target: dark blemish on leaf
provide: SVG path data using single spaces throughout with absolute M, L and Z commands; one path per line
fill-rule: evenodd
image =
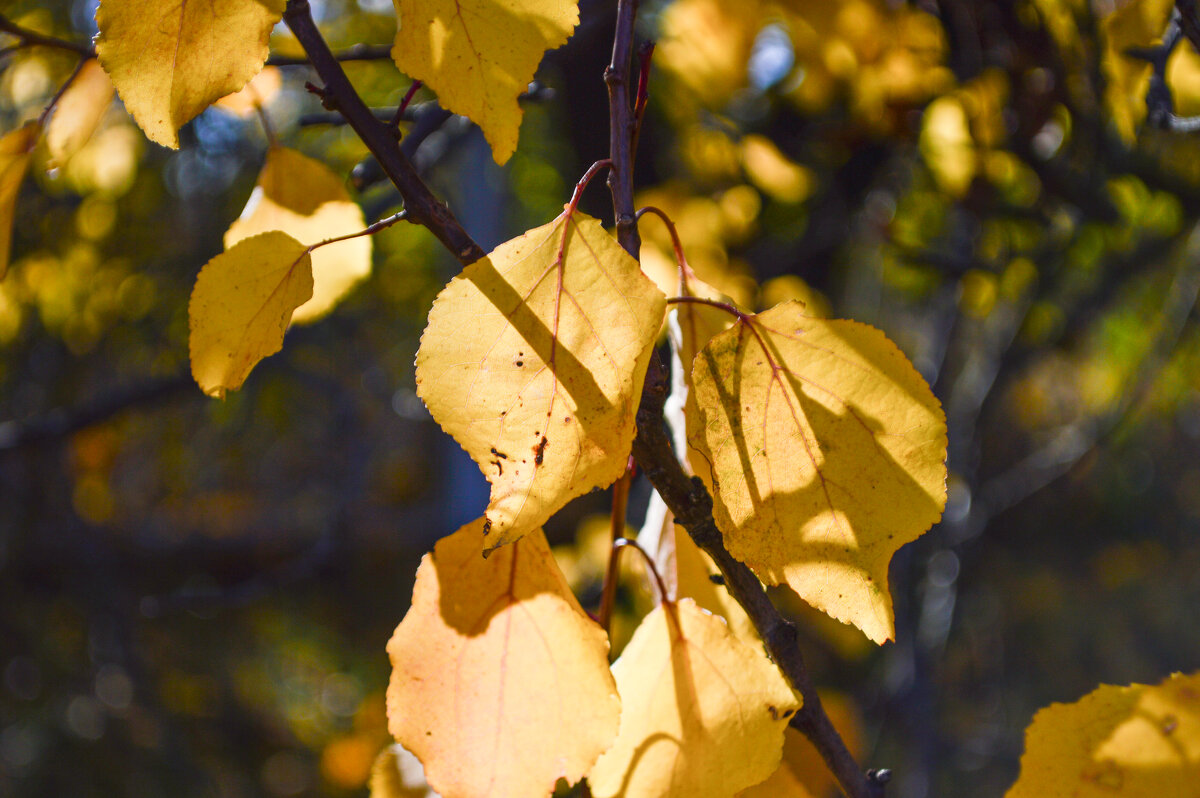
M 545 450 L 548 444 L 548 441 L 545 435 L 543 435 L 534 450 L 535 452 L 535 465 L 542 465 Z
M 497 475 L 499 476 L 503 474 L 503 470 L 501 462 L 498 460 L 494 460 L 489 462 L 497 468 Z
M 1162 724 L 1162 733 L 1165 735 L 1170 735 L 1178 728 L 1178 720 L 1176 716 L 1169 714 L 1164 717 Z
M 569 424 L 571 420 L 572 419 L 568 416 L 563 418 L 563 423 L 565 424 Z
M 724 576 L 721 574 L 711 574 L 707 577 L 713 584 L 722 586 L 726 585 Z
M 483 525 L 483 535 L 486 537 L 489 533 L 491 529 L 492 523 L 490 519 L 485 517 Z
M 490 450 L 491 454 L 499 458 L 504 459 L 508 459 L 508 455 L 499 451 L 495 448 L 493 446 Z
M 776 707 L 772 705 L 768 705 L 767 709 L 773 720 L 779 721 L 780 717 L 780 713 Z
M 517 360 L 515 364 L 518 368 L 523 366 L 523 361 L 521 360 Z

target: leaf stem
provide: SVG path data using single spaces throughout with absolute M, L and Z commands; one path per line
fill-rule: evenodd
M 18 25 L 10 20 L 7 16 L 0 14 L 0 32 L 4 32 L 14 36 L 20 41 L 20 47 L 26 47 L 41 46 L 70 51 L 78 54 L 86 59 L 95 56 L 95 51 L 88 45 L 41 34 Z
M 673 247 L 680 273 L 680 281 L 681 291 L 686 295 L 690 295 L 688 284 L 689 277 L 695 277 L 695 273 L 687 262 L 677 229 L 673 222 L 663 210 L 654 206 L 647 206 L 638 210 L 634 216 L 638 223 L 645 214 L 650 213 L 658 217 L 665 225 L 672 240 Z
M 666 300 L 668 305 L 673 304 L 697 304 L 710 306 L 724 311 L 736 317 L 739 321 L 748 323 L 750 315 L 739 310 L 731 304 L 719 301 L 701 297 L 687 296 L 680 296 L 678 297 L 671 297 Z
M 306 251 L 311 253 L 315 249 L 335 243 L 367 235 L 372 235 L 385 229 L 407 218 L 407 210 L 402 210 L 394 214 L 378 221 L 360 231 L 324 240 L 308 246 Z
M 390 122 L 391 126 L 399 138 L 399 126 L 404 117 L 406 111 L 416 93 L 423 85 L 422 80 L 414 80 L 399 104 Z
M 618 564 L 620 548 L 618 542 L 625 539 L 624 534 L 628 497 L 633 475 L 633 465 L 631 461 L 624 474 L 613 484 L 612 506 L 610 520 L 610 550 L 603 585 L 600 605 L 598 611 L 598 622 L 605 632 L 609 631 L 619 572 Z

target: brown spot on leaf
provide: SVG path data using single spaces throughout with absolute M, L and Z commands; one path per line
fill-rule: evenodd
M 542 465 L 545 450 L 548 444 L 548 441 L 545 435 L 542 435 L 540 441 L 534 449 L 535 457 L 534 461 L 536 465 Z

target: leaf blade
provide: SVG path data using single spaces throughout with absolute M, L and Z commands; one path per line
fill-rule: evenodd
M 481 518 L 438 543 L 433 554 L 423 558 L 414 588 L 412 607 L 387 646 L 394 670 L 388 690 L 389 727 L 394 736 L 423 762 L 429 784 L 446 798 L 549 795 L 557 779 L 579 780 L 616 735 L 620 703 L 607 661 L 608 637 L 580 608 L 559 570 L 540 530 L 484 560 L 480 555 L 484 526 Z
M 945 503 L 946 426 L 939 402 L 902 353 L 876 329 L 855 322 L 815 319 L 805 316 L 799 303 L 789 302 L 739 323 L 709 342 L 695 360 L 689 408 L 701 424 L 689 428 L 689 444 L 701 457 L 692 464 L 715 487 L 714 510 L 730 551 L 770 584 L 786 583 L 805 600 L 843 622 L 854 624 L 877 644 L 894 636 L 893 610 L 887 587 L 887 566 L 896 549 L 924 533 L 940 516 Z
M 177 150 L 179 129 L 217 99 L 241 89 L 261 69 L 269 54 L 268 40 L 271 29 L 281 19 L 285 0 L 211 0 L 205 3 L 171 0 L 102 0 L 96 14 L 99 33 L 96 42 L 97 55 L 130 113 L 151 140 Z
M 535 529 L 573 497 L 614 482 L 624 471 L 635 431 L 634 420 L 644 374 L 665 307 L 665 298 L 596 220 L 578 213 L 569 219 L 565 215 L 504 244 L 454 278 L 435 300 L 416 360 L 417 392 L 436 420 L 474 459 L 493 486 L 486 514 L 489 549 L 508 543 Z
M 498 164 L 504 164 L 515 150 L 522 113 L 517 99 L 532 79 L 545 51 L 564 45 L 579 21 L 578 2 L 563 0 L 393 0 L 399 20 L 392 56 L 399 70 L 433 88 L 444 108 L 467 117 L 480 126 Z
M 730 632 L 724 621 L 696 607 L 690 599 L 661 604 L 644 618 L 613 668 L 623 706 L 620 731 L 612 747 L 597 762 L 588 777 L 595 798 L 713 798 L 730 795 L 765 779 L 779 766 L 784 730 L 801 703 L 772 663 Z
M 209 261 L 198 274 L 189 304 L 189 345 L 193 377 L 206 394 L 221 399 L 226 391 L 240 388 L 251 370 L 262 359 L 279 351 L 293 311 L 311 297 L 313 284 L 311 258 L 306 247 L 283 232 L 272 231 L 243 240 Z

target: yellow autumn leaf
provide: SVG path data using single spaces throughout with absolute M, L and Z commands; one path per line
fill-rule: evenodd
M 193 377 L 206 394 L 222 399 L 226 391 L 240 388 L 252 368 L 262 359 L 279 351 L 294 310 L 312 296 L 313 284 L 311 260 L 307 247 L 283 232 L 271 231 L 244 240 L 210 260 L 200 271 L 189 301 L 190 353 Z
M 17 198 L 36 143 L 42 127 L 35 122 L 30 122 L 0 138 L 0 281 L 4 278 L 8 269 L 12 239 L 12 230 Z
M 488 550 L 512 541 L 537 528 L 572 498 L 615 481 L 624 472 L 635 431 L 635 415 L 649 356 L 663 317 L 665 298 L 597 220 L 578 213 L 563 216 L 505 243 L 455 277 L 435 299 L 416 359 L 417 392 L 441 427 L 456 439 L 477 463 L 492 485 L 486 520 Z
M 178 130 L 217 99 L 241 89 L 262 67 L 267 58 L 270 29 L 281 19 L 285 0 L 209 0 L 203 3 L 184 0 L 101 0 L 96 16 L 99 33 L 96 40 L 97 55 L 129 112 L 152 141 L 178 149 Z
M 366 226 L 361 209 L 350 197 L 340 177 L 322 163 L 291 149 L 276 145 L 270 148 L 256 184 L 242 213 L 225 234 L 225 246 L 230 247 L 242 239 L 271 230 L 281 230 L 307 246 L 359 231 Z M 371 236 L 361 236 L 318 248 L 312 252 L 313 297 L 297 309 L 292 318 L 293 323 L 307 323 L 325 316 L 353 286 L 370 273 L 372 252 Z
M 894 616 L 887 584 L 889 560 L 898 548 L 923 534 L 940 516 L 945 503 L 946 426 L 939 402 L 899 349 L 878 330 L 857 322 L 809 318 L 797 302 L 789 302 L 747 318 L 712 340 L 695 358 L 689 411 L 700 423 L 688 426 L 693 468 L 714 487 L 714 511 L 729 550 L 768 584 L 788 583 L 803 599 L 841 621 L 855 625 L 877 644 L 894 636 Z
M 768 777 L 779 766 L 784 727 L 801 704 L 777 669 L 757 651 L 733 635 L 724 621 L 697 607 L 689 598 L 676 603 L 664 602 L 646 616 L 613 668 L 623 706 L 617 740 L 593 767 L 588 780 L 595 798 L 725 798 Z
M 1156 686 L 1136 684 L 1126 687 L 1103 685 L 1073 704 L 1055 704 L 1038 711 L 1027 731 L 1019 778 L 1005 798 L 1197 798 L 1200 794 L 1200 671 L 1191 675 L 1175 674 Z
M 98 62 L 93 59 L 86 61 L 69 87 L 56 104 L 46 130 L 46 144 L 50 159 L 49 166 L 61 166 L 91 138 L 112 103 L 114 92 L 113 85 Z
M 387 646 L 393 669 L 387 700 L 391 734 L 422 761 L 429 784 L 445 798 L 525 798 L 550 795 L 558 778 L 577 782 L 612 742 L 618 727 L 620 702 L 609 666 L 607 635 L 583 612 L 558 568 L 540 529 L 486 559 L 482 558 L 483 522 L 481 518 L 439 542 L 432 555 L 424 556 L 414 585 L 412 606 Z
M 440 104 L 450 111 L 467 117 L 480 126 L 498 164 L 504 164 L 515 151 L 522 114 L 517 97 L 527 89 L 545 52 L 565 43 L 580 20 L 576 0 L 393 0 L 399 20 L 392 56 L 401 72 L 423 82 L 437 93 Z

